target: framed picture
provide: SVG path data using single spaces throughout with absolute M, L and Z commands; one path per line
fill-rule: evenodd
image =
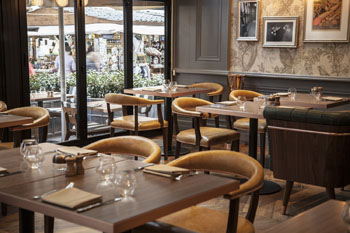
M 349 42 L 349 4 L 350 0 L 305 0 L 306 5 L 305 8 L 305 15 L 304 38 L 304 42 Z
M 297 48 L 298 22 L 298 17 L 280 17 L 275 16 L 271 17 L 263 17 L 264 32 L 264 36 L 263 47 L 282 47 Z
M 259 15 L 259 1 L 255 0 L 256 1 L 254 1 L 244 0 L 238 1 L 238 36 L 237 40 L 240 41 L 258 41 L 258 37 Z

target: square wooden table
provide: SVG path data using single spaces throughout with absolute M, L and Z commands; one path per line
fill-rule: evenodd
M 197 94 L 208 93 L 213 90 L 208 88 L 188 87 L 179 87 L 174 91 L 167 90 L 163 90 L 161 86 L 154 86 L 156 87 L 138 88 L 128 89 L 124 89 L 124 93 L 129 94 L 134 94 L 147 95 L 154 96 L 165 97 L 164 109 L 164 113 L 165 119 L 169 122 L 168 127 L 168 155 L 175 155 L 175 150 L 172 146 L 173 124 L 171 105 L 173 99 L 177 97 L 190 96 Z M 149 91 L 152 89 L 157 91 Z M 183 153 L 180 152 L 180 154 L 185 154 Z
M 339 100 L 317 100 L 312 96 L 310 94 L 298 93 L 297 92 L 295 100 L 291 100 L 289 96 L 281 96 L 280 101 L 281 105 L 294 106 L 325 109 L 326 108 L 330 108 L 343 105 L 348 104 L 350 103 L 350 99 L 348 98 L 342 98 Z
M 20 125 L 25 124 L 32 123 L 33 121 L 33 119 L 31 117 L 27 117 L 14 115 L 0 114 L 0 129 L 2 128 L 6 128 Z
M 264 231 L 262 233 L 298 233 L 296 232 L 305 233 L 343 233 L 347 232 L 346 224 L 342 221 L 341 217 L 344 207 L 346 203 L 342 201 L 333 200 L 329 200 L 313 208 L 301 213 L 296 216 L 291 218 L 286 221 Z
M 31 102 L 37 102 L 39 107 L 43 107 L 43 101 L 56 100 L 60 100 L 61 98 L 61 93 L 55 92 L 52 94 L 54 95 L 49 97 L 47 94 L 48 93 L 32 93 L 30 99 Z M 66 94 L 66 98 L 74 98 L 75 96 L 76 95 L 70 94 Z
M 66 177 L 62 174 L 55 175 L 48 169 L 53 167 L 49 159 L 45 160 L 43 167 L 39 170 L 35 170 L 20 174 L 13 175 L 5 177 L 0 177 L 0 183 L 8 183 L 0 187 L 0 202 L 16 206 L 20 208 L 20 232 L 24 232 L 29 233 L 34 232 L 34 212 L 38 212 L 53 217 L 58 218 L 105 232 L 123 232 L 143 224 L 147 222 L 210 199 L 233 191 L 239 189 L 239 182 L 235 180 L 226 178 L 202 174 L 189 177 L 177 181 L 164 177 L 144 173 L 141 171 L 136 171 L 137 186 L 133 197 L 113 204 L 103 205 L 82 213 L 45 203 L 40 200 L 34 200 L 32 196 L 44 193 L 51 190 L 64 188 L 69 182 L 74 182 L 76 187 L 86 191 L 95 192 L 99 179 L 93 164 L 98 158 L 89 159 L 90 165 L 83 164 L 87 168 L 84 175 L 80 175 L 73 177 Z M 120 160 L 117 164 L 117 170 L 133 169 L 145 164 L 141 162 L 132 160 Z M 1 161 L 0 166 L 9 168 L 19 161 L 10 160 L 5 161 Z M 11 151 L 15 156 L 20 157 L 18 149 L 16 149 L 6 151 Z M 0 159 L 9 153 L 0 152 Z M 28 180 L 20 181 L 25 176 L 29 177 Z M 49 144 L 47 150 L 52 149 L 53 146 Z

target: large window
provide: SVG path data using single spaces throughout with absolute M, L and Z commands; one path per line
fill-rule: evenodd
M 49 140 L 57 142 L 75 139 L 77 127 L 71 119 L 65 118 L 64 112 L 76 110 L 77 87 L 77 56 L 76 52 L 79 45 L 75 36 L 75 12 L 73 0 L 28 0 L 27 7 L 28 43 L 31 104 L 45 107 L 50 111 L 51 119 L 49 127 Z M 123 1 L 113 0 L 107 1 L 85 0 L 85 25 L 86 71 L 87 135 L 92 136 L 109 132 L 107 127 L 108 121 L 104 99 L 104 95 L 108 93 L 122 93 L 124 88 L 125 67 L 124 60 L 125 49 L 124 38 L 124 24 Z M 161 84 L 164 78 L 164 50 L 165 46 L 164 29 L 164 6 L 163 2 L 133 1 L 133 27 L 132 46 L 133 86 L 137 87 Z M 117 116 L 121 114 L 120 108 L 114 108 L 114 114 Z M 145 114 L 152 114 L 152 109 L 144 108 Z M 61 103 L 67 108 L 62 109 Z M 76 116 L 82 113 L 76 111 Z

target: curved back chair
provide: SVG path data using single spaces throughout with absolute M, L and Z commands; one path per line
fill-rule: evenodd
M 154 163 L 158 164 L 161 159 L 161 152 L 160 148 L 157 143 L 156 143 L 150 139 L 144 137 L 136 136 L 119 136 L 121 137 L 116 137 L 100 140 L 84 147 L 84 148 L 89 149 L 95 150 L 101 153 L 120 154 L 130 155 L 139 157 L 143 157 L 146 159 L 142 162 L 150 163 Z
M 247 155 L 238 152 L 218 150 L 191 153 L 169 163 L 167 165 L 190 169 L 217 172 L 233 175 L 239 175 L 248 179 L 246 182 L 240 185 L 240 189 L 227 194 L 224 197 L 230 200 L 229 210 L 229 214 L 224 214 L 220 211 L 212 210 L 196 206 L 185 209 L 159 219 L 151 224 L 156 230 L 163 226 L 165 231 L 149 231 L 152 232 L 172 232 L 170 229 L 177 227 L 188 230 L 192 232 L 227 232 L 254 233 L 254 228 L 253 224 L 259 200 L 259 191 L 263 184 L 264 174 L 262 166 L 254 159 Z M 238 216 L 239 208 L 239 197 L 252 193 L 249 209 L 245 218 Z M 148 228 L 149 224 L 148 224 L 139 228 Z M 176 232 L 185 232 L 180 230 Z
M 50 116 L 48 111 L 45 108 L 33 106 L 28 106 L 26 107 L 22 107 L 13 109 L 6 111 L 6 113 L 14 115 L 24 116 L 27 117 L 31 117 L 33 118 L 33 122 L 28 124 L 25 124 L 9 128 L 9 130 L 14 132 L 14 143 L 15 147 L 19 146 L 22 139 L 21 138 L 20 132 L 26 130 L 31 129 L 35 129 L 37 128 L 42 129 L 41 137 L 39 139 L 40 142 L 46 142 L 47 138 L 48 130 L 48 125 L 50 120 Z
M 294 181 L 325 187 L 330 199 L 334 199 L 335 195 L 334 188 L 343 187 L 350 184 L 350 175 L 349 171 L 350 163 L 350 112 L 343 112 L 316 110 L 309 110 L 294 108 L 283 108 L 267 106 L 264 111 L 264 116 L 267 120 L 271 155 L 273 159 L 273 167 L 274 177 L 286 180 L 286 187 L 283 200 L 282 214 L 285 214 Z
M 108 112 L 109 120 L 111 127 L 111 136 L 114 136 L 114 129 L 117 128 L 127 130 L 130 132 L 134 132 L 137 136 L 139 131 L 144 131 L 158 129 L 162 129 L 163 136 L 164 156 L 167 161 L 168 157 L 167 153 L 168 149 L 167 136 L 168 122 L 163 119 L 161 107 L 163 100 L 151 100 L 133 96 L 121 94 L 116 94 L 110 93 L 105 96 L 105 100 L 107 104 L 107 108 Z M 150 106 L 148 105 L 157 105 L 157 112 L 158 118 L 154 118 L 141 116 L 138 116 L 140 107 Z M 122 105 L 123 113 L 123 117 L 114 118 L 110 108 L 110 104 L 117 104 Z M 127 110 L 127 106 L 132 106 L 134 111 L 133 115 L 128 115 Z
M 176 145 L 176 158 L 178 158 L 181 147 L 181 143 L 189 144 L 197 146 L 200 151 L 204 147 L 210 150 L 211 146 L 214 145 L 224 143 L 226 142 L 231 143 L 231 149 L 235 149 L 238 150 L 240 134 L 236 131 L 231 129 L 227 129 L 212 127 L 200 126 L 200 121 L 204 118 L 211 118 L 211 114 L 206 113 L 202 113 L 195 110 L 196 107 L 199 106 L 211 104 L 211 102 L 196 98 L 190 97 L 182 97 L 175 99 L 172 103 L 172 112 L 174 117 L 176 137 L 177 144 Z M 191 117 L 193 120 L 193 128 L 185 130 L 180 132 L 178 125 L 177 118 L 178 115 L 187 117 Z
M 189 86 L 191 87 L 208 88 L 213 90 L 211 92 L 207 93 L 208 98 L 209 96 L 209 101 L 212 102 L 214 101 L 214 97 L 217 96 L 218 96 L 218 101 L 222 101 L 222 93 L 223 95 L 224 88 L 221 84 L 210 82 L 203 82 L 201 83 L 196 83 Z M 192 96 L 195 97 L 195 95 Z
M 0 112 L 3 112 L 7 110 L 7 106 L 5 102 L 1 101 L 0 102 Z
M 263 167 L 264 165 L 265 161 L 265 157 L 266 131 L 267 129 L 266 124 L 266 120 L 262 119 L 258 119 L 258 130 L 260 141 L 260 160 Z M 245 96 L 247 100 L 248 100 L 252 101 L 254 97 L 257 97 L 262 96 L 264 95 L 257 92 L 256 92 L 248 90 L 233 90 L 235 91 L 231 91 L 229 96 L 229 100 L 234 101 L 238 100 L 239 95 L 240 96 Z M 230 116 L 228 119 L 229 121 L 228 125 L 233 128 L 242 131 L 249 131 L 250 126 L 249 125 L 249 118 L 244 118 L 236 120 L 232 124 Z

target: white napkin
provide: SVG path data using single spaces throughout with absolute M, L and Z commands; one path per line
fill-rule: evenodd
M 340 101 L 344 99 L 341 97 L 334 97 L 330 96 L 329 96 L 322 97 L 322 100 L 335 101 Z
M 0 167 L 0 173 L 6 173 L 7 171 L 7 169 L 6 168 Z
M 79 155 L 92 155 L 97 154 L 97 151 L 95 150 L 91 150 L 78 147 L 73 146 L 67 147 L 69 146 L 61 146 L 57 148 L 57 151 L 60 152 L 68 154 Z

